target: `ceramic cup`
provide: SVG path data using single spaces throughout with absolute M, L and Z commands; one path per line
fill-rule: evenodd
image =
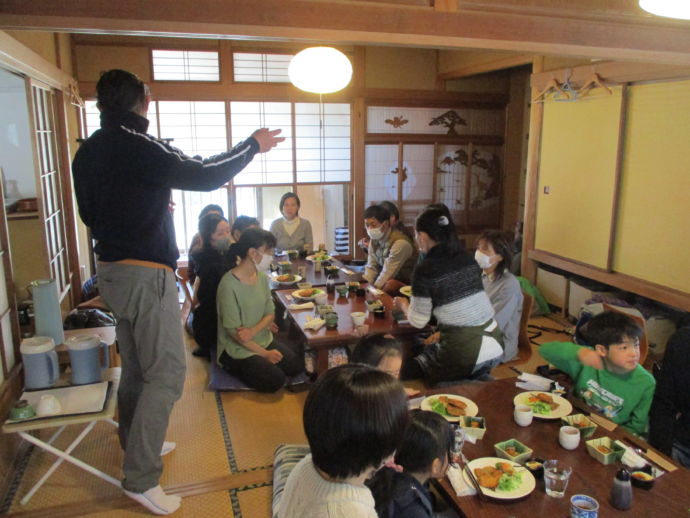
M 353 322 L 354 326 L 357 327 L 362 326 L 364 323 L 366 318 L 366 314 L 363 312 L 352 312 L 351 315 Z
M 561 426 L 559 433 L 559 442 L 562 447 L 569 450 L 575 450 L 579 444 L 580 440 L 580 432 L 578 428 L 571 426 Z
M 51 395 L 42 395 L 37 406 L 36 411 L 37 415 L 41 417 L 57 415 L 61 410 L 61 406 L 59 400 L 55 396 Z
M 596 499 L 586 495 L 579 494 L 571 496 L 570 517 L 573 518 L 597 518 L 598 515 L 599 505 Z
M 322 293 L 315 296 L 314 300 L 317 305 L 320 305 L 327 304 L 328 300 L 328 297 L 326 293 Z
M 326 314 L 324 318 L 325 322 L 326 328 L 330 329 L 334 329 L 337 328 L 338 322 L 338 317 L 337 313 L 333 312 L 331 312 Z
M 339 295 L 340 296 L 344 297 L 347 296 L 348 292 L 348 287 L 345 285 L 338 285 L 337 287 L 336 285 L 336 290 Z
M 514 419 L 516 423 L 520 426 L 528 426 L 532 423 L 533 419 L 533 411 L 529 406 L 525 405 L 517 405 L 514 410 Z

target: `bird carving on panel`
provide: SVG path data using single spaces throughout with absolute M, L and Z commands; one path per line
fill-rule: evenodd
M 402 180 L 400 181 L 405 182 L 407 179 L 407 168 L 403 166 L 401 174 L 402 176 Z M 389 171 L 393 174 L 397 174 L 401 171 L 397 167 Z
M 391 119 L 387 119 L 386 118 L 385 123 L 390 125 L 397 129 L 403 126 L 409 122 L 407 119 L 405 119 L 402 115 L 400 116 L 396 116 Z

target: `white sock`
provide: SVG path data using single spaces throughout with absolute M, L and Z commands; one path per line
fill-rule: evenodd
M 164 441 L 161 451 L 160 456 L 164 456 L 173 451 L 176 447 L 176 443 L 171 441 Z
M 181 497 L 176 495 L 167 495 L 163 490 L 160 485 L 158 485 L 142 493 L 136 493 L 124 490 L 125 495 L 139 503 L 153 513 L 159 515 L 165 515 L 173 513 L 181 506 Z

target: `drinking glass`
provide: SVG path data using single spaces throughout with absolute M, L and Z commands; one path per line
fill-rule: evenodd
M 462 459 L 462 450 L 464 445 L 465 437 L 464 432 L 459 425 L 454 431 L 454 439 L 453 443 L 452 452 L 453 462 L 457 463 L 459 459 Z
M 558 498 L 564 497 L 568 482 L 572 472 L 572 467 L 567 465 L 561 461 L 557 460 L 549 460 L 544 463 L 544 475 L 546 494 L 551 497 Z

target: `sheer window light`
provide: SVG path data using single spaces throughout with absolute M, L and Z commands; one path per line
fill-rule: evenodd
M 219 55 L 217 51 L 159 50 L 152 50 L 153 72 L 153 79 L 157 81 L 204 81 L 215 82 L 219 81 Z
M 285 83 L 289 82 L 288 71 L 289 63 L 293 56 L 288 54 L 249 53 L 236 52 L 233 55 L 233 69 L 235 82 L 272 82 Z

